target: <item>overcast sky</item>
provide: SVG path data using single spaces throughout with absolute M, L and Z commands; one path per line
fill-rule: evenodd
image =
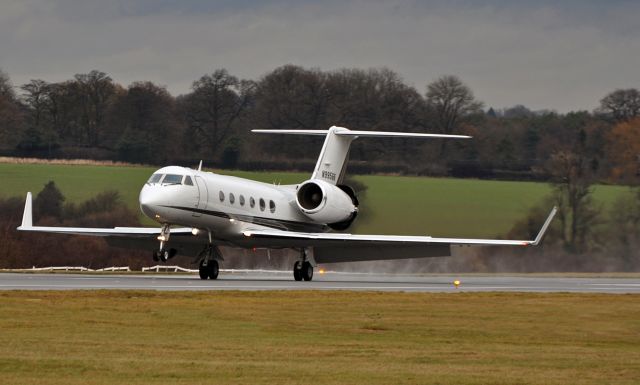
M 523 104 L 533 109 L 592 110 L 605 94 L 617 88 L 640 87 L 640 2 L 620 0 L 598 1 L 593 0 L 537 1 L 488 0 L 484 1 L 348 1 L 237 0 L 219 1 L 193 0 L 172 1 L 168 0 L 119 1 L 93 0 L 1 0 L 0 5 L 0 66 L 17 86 L 37 77 L 49 81 L 67 80 L 75 74 L 98 69 L 110 74 L 115 81 L 126 85 L 135 80 L 149 80 L 164 85 L 175 95 L 188 92 L 192 82 L 205 73 L 224 67 L 238 77 L 256 79 L 278 66 L 289 63 L 328 70 L 346 67 L 368 68 L 385 66 L 397 72 L 423 94 L 426 84 L 443 74 L 455 74 L 463 79 L 486 105 L 499 108 Z

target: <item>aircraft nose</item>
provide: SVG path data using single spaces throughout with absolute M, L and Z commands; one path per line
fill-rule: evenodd
M 143 213 L 147 216 L 153 218 L 156 214 L 158 210 L 158 206 L 163 205 L 161 191 L 151 186 L 144 186 L 140 193 L 139 198 L 140 207 Z

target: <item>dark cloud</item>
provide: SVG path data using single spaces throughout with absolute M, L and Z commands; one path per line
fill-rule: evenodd
M 535 109 L 547 108 L 562 111 L 594 108 L 603 95 L 617 87 L 640 87 L 637 65 L 640 61 L 640 4 L 632 1 L 564 1 L 560 4 L 544 0 L 535 2 L 498 0 L 486 1 L 331 1 L 327 2 L 276 0 L 181 1 L 9 0 L 0 4 L 0 65 L 18 85 L 36 77 L 54 81 L 67 79 L 78 73 L 100 68 L 121 83 L 144 79 L 166 85 L 175 94 L 187 92 L 192 81 L 216 68 L 225 67 L 238 76 L 256 78 L 279 65 L 290 63 L 330 70 L 342 67 L 390 67 L 423 92 L 426 83 L 443 74 L 458 74 L 487 105 L 499 107 L 523 104 Z

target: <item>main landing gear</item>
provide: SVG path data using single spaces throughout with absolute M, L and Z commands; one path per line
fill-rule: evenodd
M 197 258 L 200 262 L 199 263 L 199 277 L 203 280 L 210 279 L 214 280 L 218 278 L 219 270 L 219 261 L 223 260 L 222 254 L 217 247 L 211 244 L 208 244 L 203 251 L 199 254 Z
M 295 262 L 293 268 L 293 273 L 295 281 L 311 281 L 313 277 L 313 267 L 312 263 L 308 259 L 308 255 L 306 249 L 301 249 L 301 255 L 300 260 Z
M 206 261 L 204 258 L 199 265 L 199 275 L 200 279 L 205 280 L 208 278 L 213 280 L 217 279 L 219 272 L 219 266 L 218 262 L 214 259 L 215 260 Z

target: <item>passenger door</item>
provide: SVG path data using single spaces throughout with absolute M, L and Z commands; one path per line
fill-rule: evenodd
M 195 207 L 202 210 L 205 210 L 208 202 L 208 189 L 205 182 L 203 178 L 199 176 L 195 176 L 196 185 L 198 186 L 199 196 L 198 202 Z M 194 212 L 193 215 L 195 217 L 200 217 L 202 214 L 199 212 Z

